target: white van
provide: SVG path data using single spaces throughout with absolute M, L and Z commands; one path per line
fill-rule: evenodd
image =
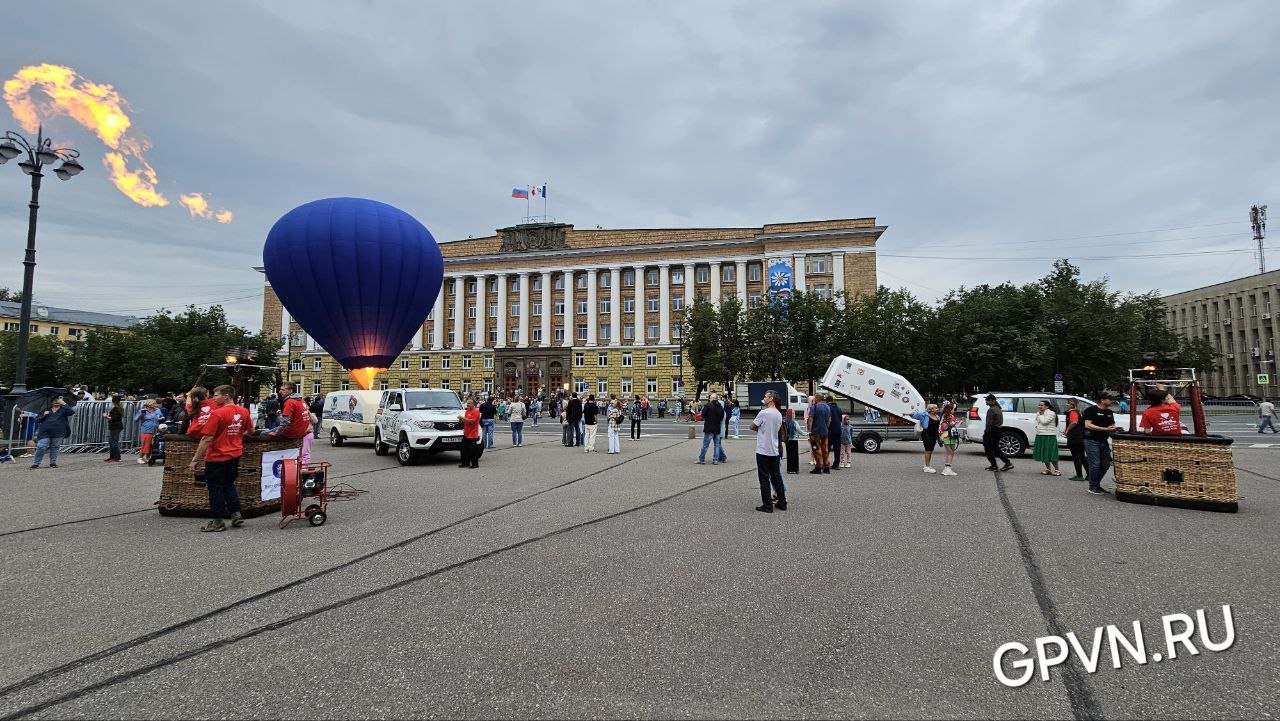
M 320 431 L 327 434 L 331 445 L 335 447 L 341 446 L 345 441 L 353 439 L 366 439 L 373 441 L 377 411 L 382 392 L 375 390 L 334 391 L 325 396 Z

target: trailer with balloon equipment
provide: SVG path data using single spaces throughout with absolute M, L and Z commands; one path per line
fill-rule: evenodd
M 1158 368 L 1153 364 L 1129 371 L 1130 426 L 1127 432 L 1113 433 L 1112 441 L 1116 499 L 1120 501 L 1236 513 L 1239 499 L 1231 446 L 1233 438 L 1208 434 L 1200 384 L 1194 368 Z M 1180 394 L 1190 403 L 1195 434 L 1162 435 L 1138 432 L 1140 388 L 1153 408 L 1169 407 L 1179 409 L 1175 398 Z

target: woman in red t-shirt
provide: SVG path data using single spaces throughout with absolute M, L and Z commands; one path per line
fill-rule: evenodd
M 1154 435 L 1171 436 L 1181 436 L 1180 408 L 1166 389 L 1151 390 L 1147 396 L 1151 406 L 1143 412 L 1139 425 L 1143 432 Z
M 480 454 L 480 412 L 476 407 L 473 399 L 468 399 L 463 413 L 458 416 L 458 420 L 463 422 L 464 440 L 461 453 L 463 461 L 459 464 L 459 468 L 478 468 L 478 461 Z

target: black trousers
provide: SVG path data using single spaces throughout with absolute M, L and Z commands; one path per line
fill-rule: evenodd
M 633 439 L 638 439 L 641 435 L 641 419 L 631 419 L 630 436 Z
M 984 451 L 989 461 L 990 465 L 997 466 L 997 458 L 1001 460 L 1006 464 L 1011 463 L 1010 459 L 998 447 L 999 431 L 984 433 L 983 438 L 983 443 Z
M 758 478 L 762 503 L 765 507 L 773 507 L 772 494 L 776 494 L 779 504 L 786 504 L 785 488 L 780 470 L 780 458 L 776 456 L 768 456 L 756 453 Z
M 1087 465 L 1085 457 L 1084 441 L 1081 439 L 1076 441 L 1069 440 L 1067 445 L 1075 468 L 1075 475 L 1078 477 L 1086 477 Z
M 481 451 L 480 446 L 482 438 L 473 439 L 469 438 L 464 438 L 461 454 L 462 456 L 462 463 L 472 468 L 478 468 L 478 462 Z

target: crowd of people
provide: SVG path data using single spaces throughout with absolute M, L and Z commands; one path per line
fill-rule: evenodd
M 110 394 L 111 407 L 101 414 L 109 435 L 107 463 L 121 461 L 120 438 L 127 422 L 137 424 L 140 438 L 139 464 L 151 459 L 159 433 L 180 433 L 201 441 L 195 459 L 214 463 L 214 483 L 210 484 L 211 508 L 226 509 L 237 526 L 238 502 L 234 497 L 234 473 L 228 464 L 240 456 L 239 438 L 255 433 L 301 440 L 301 461 L 309 462 L 312 440 L 318 436 L 324 396 L 303 397 L 292 383 L 286 382 L 261 402 L 239 398 L 230 386 L 153 396 Z M 606 425 L 607 454 L 621 454 L 620 428 L 628 422 L 630 441 L 640 440 L 651 407 L 647 397 L 637 394 L 631 399 L 564 392 L 549 400 L 533 396 L 468 398 L 460 415 L 467 441 L 460 467 L 477 468 L 482 449 L 494 447 L 497 421 L 508 423 L 513 448 L 524 446 L 524 425 L 545 416 L 560 421 L 562 446 L 596 453 L 599 424 Z M 784 473 L 799 473 L 800 421 L 807 433 L 810 474 L 826 474 L 851 467 L 856 428 L 831 394 L 810 396 L 797 423 L 795 409 L 780 410 L 780 400 L 771 392 L 766 395 L 765 407 L 750 425 L 757 433 L 757 462 L 762 498 L 761 511 L 786 510 Z M 1076 473 L 1068 480 L 1088 482 L 1088 493 L 1105 494 L 1100 482 L 1111 466 L 1110 436 L 1119 430 L 1111 407 L 1116 401 L 1104 392 L 1096 404 L 1081 412 L 1075 399 L 1068 399 L 1065 425 L 1060 429 L 1056 411 L 1046 402 L 1041 402 L 1035 420 L 1034 461 L 1043 464 L 1042 475 L 1060 476 L 1058 437 L 1064 437 Z M 957 476 L 953 457 L 963 437 L 977 437 L 979 428 L 965 429 L 952 401 L 943 401 L 913 415 L 924 449 L 923 472 L 938 473 L 931 460 L 939 445 L 945 456 L 940 475 Z M 694 410 L 680 398 L 675 417 L 696 414 L 704 433 L 695 463 L 704 465 L 710 449 L 712 466 L 729 461 L 723 440 L 740 438 L 741 408 L 736 398 L 723 399 L 714 392 Z M 50 468 L 56 468 L 61 440 L 69 435 L 69 419 L 77 411 L 58 397 L 43 414 L 35 414 L 33 470 L 48 456 Z M 1180 407 L 1165 388 L 1152 389 L 1139 425 L 1144 432 L 1165 435 L 1181 434 Z M 998 397 L 989 393 L 981 438 L 990 471 L 1011 471 L 1015 467 L 998 443 L 1004 420 Z M 1259 433 L 1276 416 L 1273 405 L 1260 407 Z M 143 400 L 129 418 L 125 416 L 122 400 Z M 79 385 L 71 390 L 82 401 L 98 397 Z M 668 416 L 666 401 L 655 403 L 659 419 Z M 220 514 L 202 530 L 219 530 Z

